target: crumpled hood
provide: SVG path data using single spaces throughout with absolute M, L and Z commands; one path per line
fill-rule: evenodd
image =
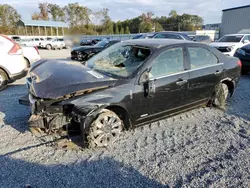
M 30 74 L 30 78 L 28 79 L 31 83 L 30 84 L 33 93 L 36 97 L 50 99 L 54 99 L 62 97 L 66 95 L 76 93 L 74 92 L 89 90 L 89 91 L 101 89 L 109 87 L 115 84 L 116 80 L 104 75 L 92 70 L 85 66 L 77 62 L 66 61 L 54 60 L 40 60 L 35 63 L 31 66 L 29 74 Z
M 238 45 L 238 43 L 224 42 L 216 42 L 209 44 L 214 47 L 227 47 L 231 46 Z

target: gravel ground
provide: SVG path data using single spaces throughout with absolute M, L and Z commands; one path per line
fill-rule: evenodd
M 57 149 L 49 137 L 39 139 L 33 136 L 27 129 L 27 122 L 29 115 L 29 108 L 18 104 L 18 98 L 26 94 L 24 78 L 12 84 L 0 93 L 0 187 L 65 187 L 177 187 L 250 187 L 250 92 L 250 74 L 242 77 L 235 94 L 228 103 L 228 108 L 225 112 L 212 108 L 200 108 L 123 133 L 119 141 L 106 149 L 90 150 L 72 150 L 68 151 Z M 69 54 L 68 50 L 60 51 L 41 51 L 41 57 L 66 59 Z

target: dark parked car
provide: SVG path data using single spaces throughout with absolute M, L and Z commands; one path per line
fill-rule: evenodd
M 242 74 L 245 74 L 249 72 L 250 70 L 250 44 L 249 44 L 245 46 L 244 46 L 241 48 L 240 48 L 237 50 L 236 51 L 234 55 L 234 56 L 239 58 L 241 60 L 242 64 Z
M 92 45 L 92 40 L 90 39 L 81 39 L 80 44 L 80 46 L 88 46 Z
M 104 40 L 99 42 L 93 46 L 83 46 L 77 47 L 72 49 L 71 54 L 71 59 L 74 60 L 85 61 L 89 59 L 89 58 L 103 50 L 108 47 L 111 46 L 116 43 L 121 42 L 118 40 Z
M 103 40 L 100 38 L 93 38 L 95 39 L 91 39 L 92 46 L 93 45 L 94 45 Z
M 238 58 L 227 57 L 214 48 L 204 44 L 177 40 L 142 40 L 124 41 L 116 44 L 99 53 L 87 61 L 85 66 L 77 63 L 73 65 L 64 61 L 54 60 L 41 60 L 33 64 L 30 69 L 30 75 L 27 79 L 29 97 L 24 97 L 18 102 L 30 105 L 32 110 L 29 125 L 31 130 L 46 131 L 52 133 L 62 129 L 65 125 L 80 126 L 83 139 L 91 147 L 104 147 L 116 141 L 122 131 L 181 112 L 207 104 L 223 107 L 228 96 L 233 94 L 240 76 L 241 63 Z
M 159 39 L 170 39 L 185 40 L 189 40 L 189 41 L 191 40 L 188 36 L 187 34 L 179 32 L 159 32 L 155 33 L 152 37 L 152 38 Z
M 212 42 L 211 38 L 209 37 L 211 36 L 203 35 L 197 35 L 193 37 L 195 38 L 191 39 L 196 42 L 207 43 L 208 44 Z

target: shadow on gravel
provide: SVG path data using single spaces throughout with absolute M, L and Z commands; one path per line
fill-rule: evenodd
M 248 121 L 250 121 L 250 80 L 250 74 L 246 75 L 242 75 L 240 79 L 240 81 L 233 96 L 229 99 L 228 104 L 228 108 L 226 111 L 226 113 L 230 115 L 234 115 L 242 118 Z
M 0 162 L 1 166 L 0 171 L 0 187 L 28 187 L 28 184 L 31 188 L 50 187 L 61 187 L 59 188 L 68 187 L 74 187 L 103 188 L 107 187 L 108 188 L 123 188 L 133 187 L 137 188 L 150 187 L 154 188 L 163 187 L 169 187 L 169 186 L 161 184 L 144 176 L 138 171 L 131 167 L 125 166 L 121 163 L 114 160 L 110 158 L 105 158 L 98 160 L 92 161 L 88 160 L 84 161 L 78 161 L 72 164 L 66 165 L 42 165 L 12 158 L 4 156 L 0 156 Z
M 19 104 L 19 103 L 18 99 L 26 94 L 27 94 L 27 89 L 25 85 L 23 84 L 17 85 L 11 84 L 4 90 L 0 92 L 0 112 L 5 115 L 2 116 L 4 116 L 3 123 L 11 126 L 20 132 L 25 132 L 27 129 L 27 122 L 29 117 L 30 111 L 28 107 Z

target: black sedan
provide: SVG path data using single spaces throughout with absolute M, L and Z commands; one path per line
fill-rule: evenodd
M 121 42 L 118 40 L 104 40 L 99 42 L 93 46 L 83 46 L 77 47 L 72 49 L 71 54 L 71 59 L 74 60 L 85 61 L 89 59 L 89 58 L 103 50 L 108 47 L 111 46 L 116 43 Z
M 27 81 L 29 96 L 21 99 L 20 103 L 25 104 L 28 100 L 32 110 L 29 125 L 31 129 L 50 133 L 57 132 L 70 123 L 71 126 L 80 127 L 84 142 L 90 147 L 105 147 L 117 140 L 123 130 L 131 129 L 143 124 L 164 118 L 171 115 L 205 105 L 209 105 L 224 108 L 227 97 L 233 95 L 240 76 L 241 63 L 238 58 L 227 57 L 214 48 L 205 44 L 176 40 L 142 40 L 138 39 L 118 43 L 106 49 L 87 61 L 85 66 L 78 64 L 70 64 L 64 61 L 54 60 L 39 60 L 30 67 L 30 76 Z
M 242 74 L 248 73 L 250 70 L 250 45 L 245 45 L 247 46 L 244 46 L 236 51 L 236 52 L 234 56 L 239 58 L 241 60 L 242 64 Z

